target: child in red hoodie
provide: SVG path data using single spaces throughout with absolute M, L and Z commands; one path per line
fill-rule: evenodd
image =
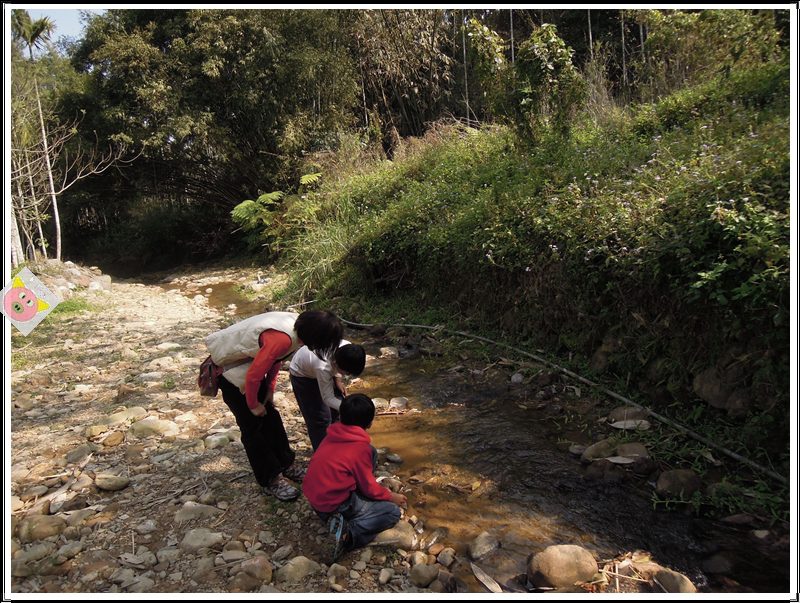
M 341 542 L 337 542 L 334 558 L 342 551 L 362 547 L 372 541 L 378 533 L 395 525 L 401 516 L 400 506 L 405 506 L 407 501 L 403 494 L 394 493 L 377 483 L 373 474 L 374 466 L 374 450 L 366 430 L 371 426 L 375 412 L 374 402 L 364 394 L 352 394 L 344 398 L 339 409 L 340 421 L 329 426 L 325 437 L 311 459 L 303 484 L 303 492 L 312 507 L 325 522 L 329 517 L 341 515 L 344 520 Z

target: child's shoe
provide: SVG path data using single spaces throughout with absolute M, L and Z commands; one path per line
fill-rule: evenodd
M 346 521 L 341 513 L 335 513 L 330 521 L 329 531 L 335 534 L 335 541 L 332 559 L 332 563 L 336 563 L 343 553 L 351 549 L 352 539 L 348 529 Z

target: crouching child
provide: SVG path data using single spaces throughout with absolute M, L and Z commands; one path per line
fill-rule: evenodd
M 343 552 L 367 545 L 381 532 L 395 525 L 401 516 L 400 506 L 406 506 L 407 500 L 403 494 L 392 492 L 378 483 L 374 476 L 377 456 L 366 430 L 371 426 L 375 413 L 375 408 L 371 399 L 363 394 L 353 394 L 344 398 L 339 408 L 340 422 L 331 424 L 328 428 L 326 436 L 312 457 L 303 484 L 303 492 L 312 507 L 324 521 L 331 520 L 337 538 L 333 556 L 335 562 Z

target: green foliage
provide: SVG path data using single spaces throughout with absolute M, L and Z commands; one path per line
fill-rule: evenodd
M 692 397 L 692 378 L 737 345 L 744 346 L 742 383 L 762 410 L 737 419 L 726 437 L 746 441 L 752 451 L 771 439 L 777 444 L 764 453 L 771 457 L 787 438 L 785 400 L 788 395 L 789 238 L 788 80 L 785 66 L 764 65 L 760 69 L 738 71 L 637 110 L 604 127 L 588 124 L 566 139 L 554 132 L 532 149 L 503 129 L 445 129 L 403 160 L 377 165 L 374 171 L 327 183 L 319 192 L 320 211 L 291 244 L 291 263 L 302 291 L 326 296 L 361 294 L 444 308 L 516 340 L 588 359 L 611 331 L 621 342 L 610 354 L 610 377 L 640 378 L 678 398 Z M 714 416 L 695 403 L 698 423 Z
M 64 316 L 82 313 L 83 312 L 95 312 L 99 310 L 98 306 L 93 305 L 83 298 L 79 297 L 72 297 L 61 302 L 52 310 L 49 316 Z
M 694 84 L 706 81 L 718 74 L 729 75 L 734 68 L 745 68 L 761 65 L 777 58 L 781 52 L 778 45 L 779 34 L 775 27 L 773 11 L 755 11 L 740 9 L 723 9 L 692 12 L 673 10 L 655 10 L 633 11 L 635 18 L 648 29 L 644 52 L 647 59 L 642 68 L 642 78 L 653 93 L 657 95 L 669 93 L 686 84 Z
M 548 117 L 556 130 L 564 132 L 569 128 L 570 120 L 585 94 L 585 85 L 572 62 L 573 52 L 558 35 L 554 25 L 545 24 L 535 30 L 529 39 L 520 44 L 516 62 L 517 89 L 514 94 L 520 118 L 516 124 L 532 137 L 537 139 L 539 131 Z

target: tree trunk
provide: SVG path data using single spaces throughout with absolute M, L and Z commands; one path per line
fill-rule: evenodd
M 20 239 L 15 208 L 12 202 L 11 207 L 12 216 L 11 225 L 11 255 L 12 267 L 18 267 L 24 260 L 23 252 Z
M 56 231 L 56 259 L 61 261 L 61 231 L 60 218 L 53 180 L 48 143 L 41 104 L 36 77 L 34 77 L 34 85 L 36 96 L 42 139 L 43 148 L 52 204 L 53 208 L 53 215 Z
M 33 200 L 33 204 L 35 215 L 35 220 L 37 225 L 43 257 L 43 258 L 47 259 L 47 254 L 44 235 L 43 234 L 41 216 L 39 210 L 39 204 L 36 198 L 35 188 L 33 180 L 33 175 L 30 163 L 28 163 L 28 177 L 30 190 Z
M 511 48 L 511 61 L 513 66 L 515 62 L 514 39 L 513 13 L 513 9 L 510 9 L 510 26 Z
M 470 114 L 468 90 L 468 77 L 467 70 L 466 47 L 466 43 L 464 11 L 462 9 L 462 43 L 463 51 L 464 73 L 465 100 L 466 106 L 466 113 L 467 125 L 470 126 Z
M 589 42 L 590 55 L 591 59 L 594 59 L 593 46 L 592 28 L 591 15 L 591 10 L 587 9 L 588 28 Z
M 620 10 L 621 26 L 621 36 L 622 58 L 622 66 L 623 82 L 626 87 L 628 83 L 626 64 L 625 35 L 625 31 L 624 10 Z

